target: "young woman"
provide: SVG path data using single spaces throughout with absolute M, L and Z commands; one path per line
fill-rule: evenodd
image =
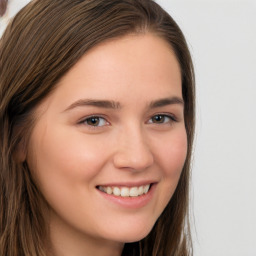
M 188 215 L 190 165 L 194 128 L 194 79 L 192 62 L 183 34 L 170 16 L 152 0 L 34 0 L 18 13 L 6 30 L 0 42 L 0 128 L 1 132 L 0 193 L 0 255 L 11 256 L 106 256 L 129 255 L 186 256 L 192 254 Z

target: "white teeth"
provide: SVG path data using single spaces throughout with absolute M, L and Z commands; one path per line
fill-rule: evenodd
M 142 186 L 141 185 L 138 189 L 138 194 L 141 195 L 144 193 L 144 187 Z M 149 186 L 149 185 L 148 184 L 148 186 Z M 145 193 L 146 193 L 146 192 L 145 191 Z
M 112 190 L 113 191 L 111 187 L 107 187 L 106 190 L 107 195 L 108 194 L 112 194 Z
M 103 192 L 105 192 L 103 187 L 101 186 L 99 186 L 99 190 Z
M 138 188 L 137 187 L 133 187 L 131 188 L 130 189 L 130 195 L 131 197 L 135 197 L 139 195 L 138 190 Z
M 124 197 L 128 197 L 129 195 L 129 188 L 125 187 L 121 188 L 121 196 Z
M 119 188 L 118 187 L 114 187 L 113 190 L 113 194 L 116 196 L 120 196 L 121 192 Z
M 148 192 L 150 185 L 146 185 L 146 187 L 145 185 L 143 189 L 145 194 Z
M 129 187 L 131 188 L 125 187 L 114 187 L 106 186 L 108 187 L 98 186 L 99 190 L 108 194 L 112 194 L 116 196 L 127 197 L 135 197 L 140 196 L 147 193 L 149 191 L 150 185 L 149 183 L 148 185 L 136 187 Z

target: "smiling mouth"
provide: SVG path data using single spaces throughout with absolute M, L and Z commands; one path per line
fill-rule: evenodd
M 151 187 L 151 184 L 146 184 L 146 185 L 131 187 L 125 187 L 111 186 L 97 186 L 97 189 L 107 194 L 112 195 L 119 197 L 138 197 L 148 193 Z

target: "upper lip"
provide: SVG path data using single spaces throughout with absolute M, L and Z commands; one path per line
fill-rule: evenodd
M 156 181 L 149 180 L 147 181 L 130 182 L 116 182 L 100 184 L 95 187 L 97 187 L 101 186 L 106 187 L 136 187 L 143 186 L 154 183 L 158 183 Z

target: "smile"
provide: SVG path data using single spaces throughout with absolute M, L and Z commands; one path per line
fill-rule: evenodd
M 129 187 L 105 186 L 98 186 L 98 189 L 101 191 L 110 195 L 112 195 L 120 197 L 138 197 L 148 193 L 148 192 L 150 188 L 150 184 L 145 185 L 136 187 Z

